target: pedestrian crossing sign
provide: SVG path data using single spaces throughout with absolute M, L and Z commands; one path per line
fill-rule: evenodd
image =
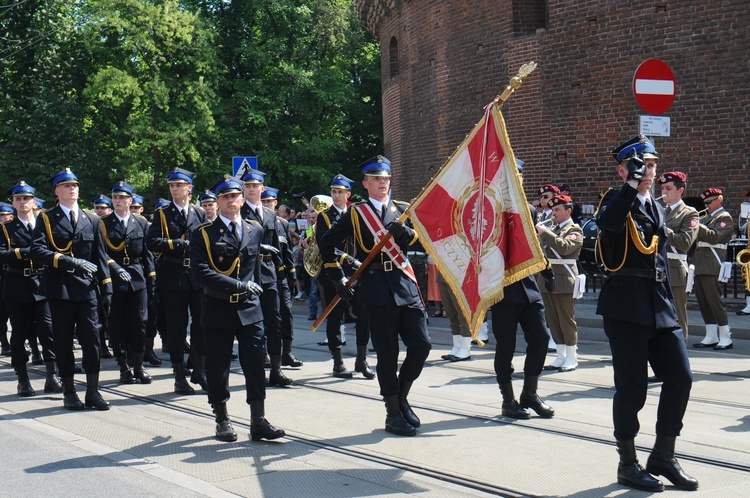
M 243 175 L 247 173 L 251 170 L 258 170 L 258 160 L 257 156 L 235 156 L 232 158 L 233 168 L 233 176 L 238 179 L 241 179 Z

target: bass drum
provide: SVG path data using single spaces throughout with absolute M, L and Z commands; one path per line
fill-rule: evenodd
M 602 273 L 601 269 L 597 261 L 596 246 L 598 229 L 594 218 L 589 218 L 583 221 L 582 229 L 584 239 L 583 244 L 579 258 L 579 262 L 584 271 L 589 275 Z

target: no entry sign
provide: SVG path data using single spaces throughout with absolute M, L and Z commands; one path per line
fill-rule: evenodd
M 648 59 L 639 65 L 634 74 L 633 83 L 633 92 L 638 105 L 647 113 L 653 115 L 660 115 L 665 113 L 671 106 L 675 98 L 677 89 L 673 72 L 667 64 L 657 59 Z

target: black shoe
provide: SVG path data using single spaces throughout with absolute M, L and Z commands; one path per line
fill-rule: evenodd
M 78 411 L 86 409 L 76 392 L 66 393 L 65 392 L 63 402 L 64 400 L 64 408 L 68 410 Z
M 703 349 L 714 348 L 717 344 L 718 346 L 718 342 L 716 343 L 707 343 L 709 344 L 703 343 L 697 343 L 693 344 L 694 349 L 695 348 Z
M 369 379 L 373 379 L 376 377 L 376 373 L 369 366 L 366 359 L 355 359 L 355 371 L 361 373 L 365 378 Z
M 659 383 L 663 382 L 663 379 L 657 375 L 655 375 L 648 377 L 648 379 L 647 379 L 649 383 Z
M 119 380 L 121 384 L 134 384 L 136 383 L 136 379 L 133 374 L 133 372 L 129 369 L 125 370 L 121 370 L 120 373 Z
M 101 397 L 100 393 L 96 390 L 89 391 L 87 390 L 85 397 L 85 407 L 89 408 L 93 408 L 100 411 L 105 411 L 110 409 L 110 404 Z
M 228 442 L 235 442 L 238 438 L 236 431 L 233 428 L 229 420 L 225 419 L 217 422 L 215 431 L 217 439 L 221 441 Z
M 102 346 L 100 349 L 100 357 L 104 359 L 114 358 L 112 354 L 107 346 Z
M 293 384 L 293 380 L 285 376 L 281 370 L 276 370 L 272 369 L 269 374 L 268 386 L 272 386 L 281 387 L 286 387 Z
M 18 396 L 23 397 L 31 397 L 36 394 L 32 387 L 28 378 L 28 377 L 24 379 L 20 378 L 18 379 L 17 392 Z
M 315 321 L 317 319 L 317 315 L 313 313 L 308 316 L 308 321 Z
M 462 358 L 454 355 L 450 355 L 449 361 L 452 362 L 466 361 L 471 360 L 471 355 Z
M 31 360 L 32 364 L 36 365 L 40 365 L 44 364 L 44 361 L 42 356 L 40 352 L 38 351 L 34 351 L 31 356 Z
M 617 476 L 618 483 L 633 488 L 651 492 L 660 492 L 664 490 L 664 485 L 660 480 L 656 479 L 643 469 L 639 463 L 636 461 L 628 465 L 621 463 L 618 465 Z
M 750 312 L 746 312 L 742 310 L 736 312 L 736 315 L 743 316 L 745 316 L 750 315 Z
M 153 350 L 150 350 L 145 352 L 144 356 L 144 360 L 150 364 L 152 366 L 159 366 L 163 364 L 162 360 L 158 358 Z
M 647 461 L 646 471 L 650 474 L 663 476 L 678 488 L 690 491 L 697 490 L 699 485 L 698 481 L 685 473 L 678 462 L 674 457 L 674 438 L 662 438 L 657 435 L 657 442 L 664 439 L 671 440 L 672 444 L 671 448 L 661 449 L 655 445 Z
M 133 371 L 133 375 L 136 380 L 143 384 L 151 384 L 153 380 L 151 375 L 142 368 L 135 367 Z
M 303 366 L 303 362 L 299 360 L 290 352 L 288 353 L 283 353 L 281 356 L 281 366 L 299 367 Z
M 529 413 L 520 406 L 518 402 L 514 398 L 514 400 L 502 403 L 502 415 L 505 416 L 516 419 L 525 420 L 530 419 Z
M 717 350 L 725 350 L 732 349 L 733 347 L 733 343 L 729 343 L 728 345 L 718 345 L 718 344 L 712 349 Z
M 557 351 L 557 349 L 555 348 L 548 348 L 547 351 L 547 353 L 556 353 Z
M 316 343 L 320 346 L 327 346 L 328 344 L 327 338 L 326 340 Z
M 353 377 L 352 372 L 347 369 L 343 363 L 338 364 L 334 363 L 333 372 L 333 376 L 337 378 L 344 378 L 348 379 Z
M 278 429 L 273 426 L 264 418 L 258 421 L 251 421 L 251 439 L 254 441 L 259 441 L 262 439 L 273 440 L 286 436 L 284 429 Z
M 238 358 L 238 354 L 233 350 L 231 354 L 231 359 L 233 360 L 237 360 Z

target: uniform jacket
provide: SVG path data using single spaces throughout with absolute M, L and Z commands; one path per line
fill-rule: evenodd
M 390 272 L 382 269 L 382 261 L 391 261 L 387 255 L 382 254 L 373 261 L 373 267 L 368 267 L 359 279 L 362 302 L 367 305 L 387 305 L 394 300 L 398 306 L 423 307 L 416 283 L 395 266 Z M 352 214 L 355 207 L 364 203 L 357 203 L 349 208 L 318 242 L 322 258 L 330 280 L 337 280 L 345 276 L 344 272 L 335 253 L 335 249 L 343 244 L 348 238 L 353 238 L 357 253 L 363 257 L 371 252 L 375 244 L 374 237 L 359 214 L 354 220 Z M 408 206 L 408 203 L 388 200 L 385 217 L 382 221 L 384 226 L 398 219 Z M 417 236 L 413 229 L 407 226 L 404 235 L 394 241 L 405 255 L 408 247 L 416 242 Z M 380 269 L 374 268 L 380 264 Z
M 287 220 L 277 216 L 276 219 L 276 229 L 279 241 L 281 253 L 281 265 L 276 268 L 276 272 L 278 280 L 281 281 L 291 275 L 295 275 L 295 267 L 292 254 L 291 239 L 289 232 L 289 224 Z
M 709 216 L 699 225 L 698 230 L 697 241 L 712 244 L 727 244 L 731 239 L 734 232 L 733 221 L 730 213 L 722 208 Z M 718 276 L 720 269 L 720 264 L 713 252 L 712 248 L 696 246 L 694 255 L 695 275 L 711 275 Z M 714 248 L 722 263 L 726 260 L 727 249 Z
M 250 221 L 254 221 L 262 226 L 264 231 L 261 244 L 271 245 L 281 251 L 279 236 L 276 223 L 276 213 L 272 210 L 263 207 L 263 219 L 260 220 L 255 210 L 250 208 L 246 201 L 242 206 L 241 213 L 243 220 Z M 276 268 L 281 265 L 280 258 L 267 255 L 261 255 L 261 283 L 265 285 L 277 283 Z
M 31 253 L 33 264 L 38 267 L 46 266 L 42 279 L 42 292 L 50 299 L 85 301 L 97 298 L 97 283 L 102 294 L 112 294 L 112 289 L 109 269 L 107 263 L 107 256 L 101 230 L 101 219 L 95 214 L 79 209 L 79 217 L 74 229 L 61 207 L 57 206 L 39 214 L 33 234 Z M 71 258 L 85 259 L 97 265 L 98 270 L 96 275 L 85 274 L 77 270 L 72 272 Z
M 674 253 L 686 255 L 696 239 L 698 232 L 698 213 L 696 209 L 687 205 L 681 201 L 676 207 L 666 214 L 666 226 L 672 231 L 669 232 L 667 249 L 669 253 Z M 687 260 L 684 265 L 682 261 L 675 259 L 669 259 L 670 281 L 672 286 L 685 286 L 687 282 Z
M 102 219 L 102 227 L 106 249 L 109 257 L 110 272 L 113 276 L 114 292 L 119 293 L 144 290 L 147 286 L 147 279 L 155 279 L 156 273 L 154 267 L 153 255 L 146 246 L 145 239 L 149 224 L 145 218 L 139 215 L 131 214 L 128 219 L 128 226 L 124 227 L 115 213 L 113 212 Z M 115 274 L 115 270 L 120 267 L 124 268 L 131 276 L 131 282 L 124 282 Z
M 204 327 L 237 329 L 242 326 L 262 322 L 263 318 L 259 297 L 249 295 L 243 290 L 238 293 L 238 285 L 251 280 L 256 282 L 260 281 L 260 246 L 263 235 L 263 229 L 256 221 L 243 221 L 243 233 L 242 240 L 238 242 L 221 219 L 214 220 L 199 227 L 194 233 L 193 241 L 190 246 L 191 263 L 195 279 L 204 287 L 204 297 L 201 323 Z M 236 304 L 229 301 L 231 295 L 235 295 Z
M 636 196 L 638 191 L 626 183 L 620 189 L 607 192 L 601 202 L 596 222 L 600 232 L 599 243 L 602 249 L 606 266 L 613 270 L 622 264 L 623 275 L 628 269 L 646 273 L 658 269 L 666 275 L 660 283 L 654 277 L 624 276 L 610 275 L 603 285 L 598 302 L 597 313 L 606 317 L 662 329 L 674 329 L 679 327 L 668 277 L 666 250 L 667 238 L 664 210 L 658 203 L 653 202 L 656 220 L 651 217 Z M 657 250 L 652 254 L 643 254 L 636 247 L 625 226 L 629 213 L 637 229 L 637 235 L 647 247 L 655 236 L 658 241 Z
M 156 284 L 158 289 L 182 291 L 198 290 L 203 286 L 193 277 L 190 266 L 189 246 L 192 240 L 192 231 L 206 221 L 205 212 L 201 209 L 191 204 L 187 206 L 188 214 L 185 220 L 176 204 L 172 203 L 156 210 L 153 217 L 152 223 L 146 234 L 146 247 L 155 254 L 159 254 L 159 270 L 157 274 Z
M 556 224 L 550 230 L 552 234 L 544 232 L 540 235 L 540 240 L 544 248 L 545 254 L 549 260 L 558 259 L 570 259 L 577 260 L 580 254 L 583 242 L 583 231 L 572 219 L 561 228 Z M 566 265 L 558 264 L 552 264 L 552 268 L 555 276 L 555 288 L 553 293 L 557 294 L 572 293 L 574 289 L 575 282 L 575 278 L 578 274 L 577 264 L 570 264 Z M 558 253 L 559 257 L 551 250 L 553 249 Z M 572 271 L 572 275 L 566 268 L 566 266 Z
M 32 233 L 26 228 L 21 220 L 17 218 L 2 225 L 2 232 L 0 236 L 0 264 L 9 270 L 3 272 L 1 300 L 9 302 L 30 302 L 39 301 L 45 299 L 40 290 L 41 280 L 41 269 L 32 263 L 31 256 Z M 27 276 L 22 272 L 26 272 Z
M 331 206 L 328 210 L 319 213 L 316 221 L 315 230 L 316 241 L 319 242 L 321 239 L 340 218 L 341 214 L 335 206 Z M 337 248 L 353 257 L 356 253 L 352 239 L 347 239 Z M 347 258 L 339 256 L 338 260 L 346 276 L 348 277 L 354 274 L 355 270 L 353 266 L 347 262 Z M 329 280 L 328 276 L 324 271 L 322 274 L 326 280 Z

